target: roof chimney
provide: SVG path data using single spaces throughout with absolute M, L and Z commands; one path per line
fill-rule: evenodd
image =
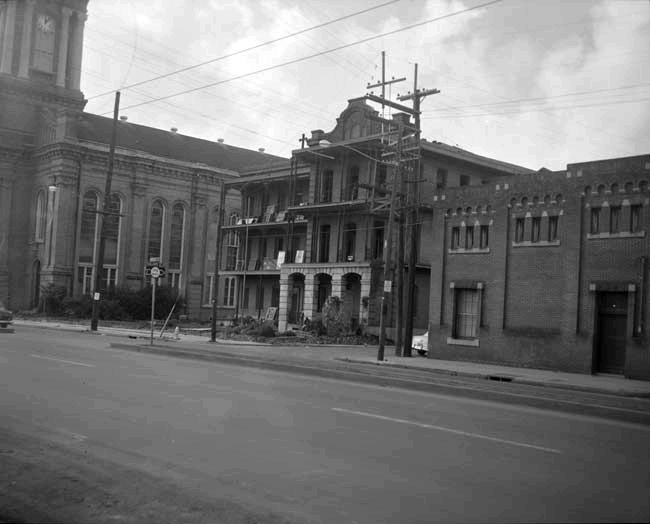
M 169 130 L 173 133 L 176 134 L 178 130 L 178 128 L 174 127 L 173 127 Z
M 224 139 L 222 138 L 218 138 L 218 143 L 222 144 L 224 143 Z
M 265 152 L 265 148 L 261 147 L 262 148 L 258 148 L 258 150 L 260 153 L 264 153 Z
M 119 117 L 122 122 L 126 122 L 128 120 L 128 116 L 124 115 L 123 115 Z

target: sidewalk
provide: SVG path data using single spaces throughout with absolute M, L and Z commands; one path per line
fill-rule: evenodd
M 209 334 L 179 334 L 177 338 L 173 332 L 168 332 L 161 338 L 157 329 L 154 333 L 154 344 L 164 345 L 167 350 L 177 348 L 186 352 L 191 350 L 224 352 L 228 346 L 237 346 L 236 353 L 277 360 L 282 358 L 315 361 L 339 361 L 369 366 L 382 366 L 457 376 L 462 376 L 551 387 L 625 396 L 645 397 L 650 398 L 650 381 L 632 380 L 620 376 L 606 375 L 591 375 L 467 362 L 430 359 L 417 356 L 409 358 L 394 357 L 394 348 L 387 345 L 384 362 L 376 360 L 377 346 L 348 346 L 314 345 L 308 346 L 294 345 L 286 346 L 218 339 L 215 345 L 209 341 Z M 17 335 L 20 335 L 20 326 L 31 326 L 82 332 L 89 332 L 89 324 L 24 320 L 14 320 Z M 101 335 L 122 336 L 141 341 L 135 345 L 150 342 L 150 330 L 100 326 L 97 333 Z

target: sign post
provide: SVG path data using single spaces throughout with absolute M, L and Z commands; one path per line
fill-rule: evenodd
M 154 265 L 145 269 L 151 274 L 152 291 L 151 318 L 150 345 L 153 345 L 154 331 L 155 309 L 155 298 L 158 279 L 164 276 L 164 268 Z

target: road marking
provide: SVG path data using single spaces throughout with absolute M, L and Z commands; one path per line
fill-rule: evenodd
M 452 433 L 469 437 L 487 440 L 511 445 L 543 451 L 551 453 L 561 454 L 560 450 L 541 446 L 503 439 L 465 431 L 439 426 L 412 421 L 410 420 L 394 418 L 366 412 L 362 412 L 340 408 L 331 408 L 334 411 L 394 422 L 411 425 L 428 429 L 432 429 Z
M 32 357 L 46 360 L 80 366 L 93 368 L 97 366 L 90 364 L 67 360 L 54 358 L 41 355 L 31 354 Z

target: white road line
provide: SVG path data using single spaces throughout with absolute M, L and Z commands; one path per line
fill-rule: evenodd
M 68 364 L 75 365 L 93 368 L 97 366 L 90 364 L 67 360 L 54 358 L 41 355 L 31 354 L 32 357 L 51 361 Z
M 561 454 L 561 450 L 540 446 L 488 436 L 459 430 L 402 419 L 394 418 L 366 412 L 354 411 L 341 408 L 331 408 L 334 411 L 394 422 L 411 425 L 428 429 L 432 429 L 452 433 L 469 437 L 487 440 L 511 445 L 543 451 L 551 453 Z

